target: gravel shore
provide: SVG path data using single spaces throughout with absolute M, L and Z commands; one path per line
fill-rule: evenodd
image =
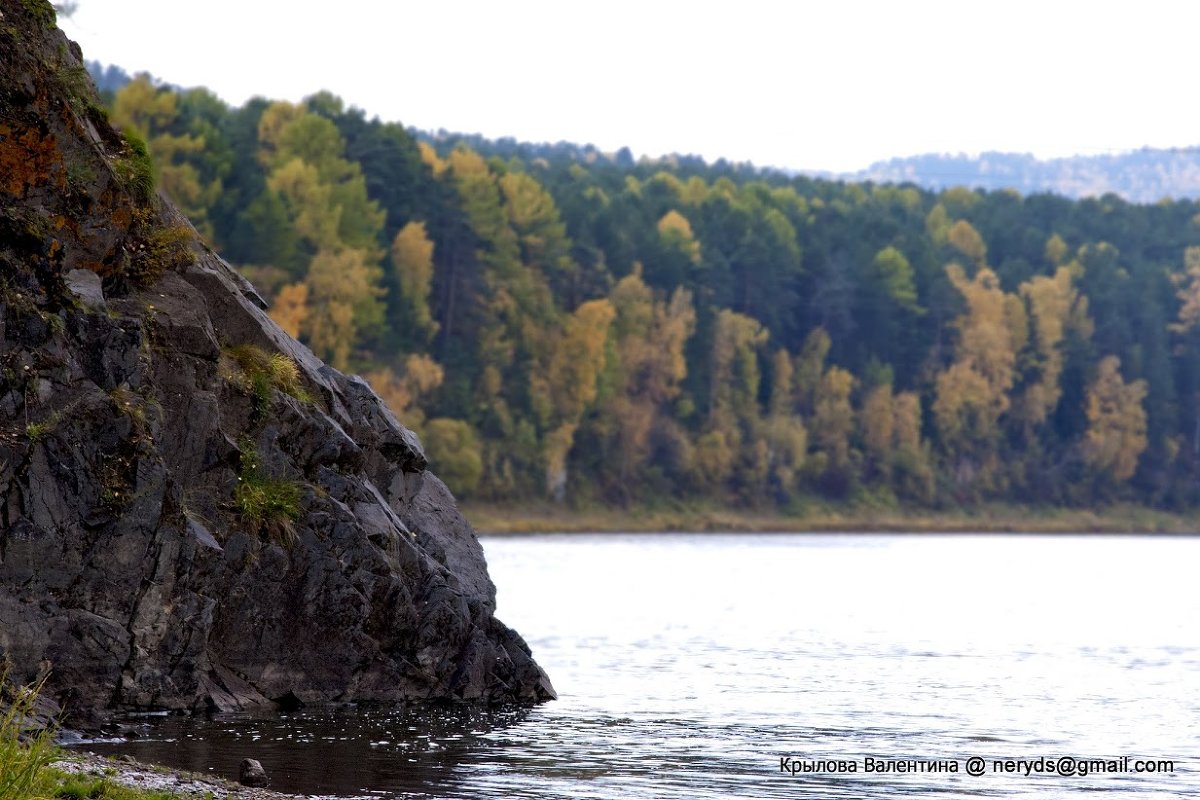
M 224 800 L 295 800 L 299 797 L 317 798 L 319 795 L 291 795 L 260 788 L 249 788 L 232 781 L 208 775 L 178 771 L 137 761 L 128 756 L 115 760 L 83 751 L 68 751 L 62 759 L 52 764 L 53 768 L 67 773 L 100 777 L 137 789 L 153 792 L 166 792 L 185 798 Z

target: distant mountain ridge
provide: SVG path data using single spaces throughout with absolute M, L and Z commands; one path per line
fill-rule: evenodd
M 977 156 L 941 154 L 929 154 L 878 162 L 861 171 L 835 175 L 838 180 L 883 183 L 911 183 L 935 190 L 959 185 L 990 190 L 1013 189 L 1025 195 L 1048 192 L 1074 198 L 1098 197 L 1111 192 L 1136 203 L 1153 203 L 1165 198 L 1194 199 L 1200 197 L 1200 146 L 1168 149 L 1143 148 L 1132 152 L 1040 160 L 1029 154 L 987 152 Z

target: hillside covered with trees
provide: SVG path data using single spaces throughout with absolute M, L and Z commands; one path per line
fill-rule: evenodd
M 884 183 L 910 183 L 936 190 L 958 186 L 995 190 L 1009 188 L 1024 193 L 1050 192 L 1076 198 L 1097 197 L 1112 193 L 1134 202 L 1152 203 L 1165 199 L 1200 198 L 1200 147 L 1170 149 L 1145 148 L 1129 152 L 1059 158 L 1042 160 L 1028 154 L 990 152 L 977 155 L 931 154 L 894 159 L 873 164 L 864 170 L 839 176 L 845 180 Z
M 688 158 L 648 161 L 574 145 L 541 146 L 449 136 L 420 140 L 398 123 L 370 119 L 326 93 L 298 105 L 258 99 L 233 109 L 206 91 L 159 87 L 143 76 L 112 94 L 112 121 L 142 135 L 157 165 L 158 182 L 224 257 L 244 271 L 270 301 L 272 317 L 334 366 L 361 372 L 423 441 L 437 470 L 465 497 L 506 502 L 534 498 L 622 504 L 703 497 L 734 505 L 794 507 L 814 497 L 942 507 L 995 499 L 1071 506 L 1125 499 L 1170 509 L 1193 505 L 1200 470 L 1200 207 L 1190 200 L 1137 206 L 1111 195 L 1078 202 L 1057 196 L 837 183 Z

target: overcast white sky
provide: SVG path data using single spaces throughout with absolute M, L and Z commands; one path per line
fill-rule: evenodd
M 867 1 L 863 0 L 688 2 L 606 0 L 600 3 L 528 0 L 473 2 L 214 0 L 186 3 L 163 0 L 79 0 L 79 10 L 61 25 L 83 48 L 85 56 L 186 86 L 205 85 L 234 105 L 255 95 L 294 100 L 325 88 L 373 115 L 410 126 L 540 141 L 590 142 L 607 151 L 627 145 L 639 156 L 679 152 L 788 168 L 849 171 L 889 157 L 931 152 L 1017 151 L 1042 157 L 1200 144 L 1200 108 L 1194 91 L 1200 2 L 1069 2 L 1058 0 Z

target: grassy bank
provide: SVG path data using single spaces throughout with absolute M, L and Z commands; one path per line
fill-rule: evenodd
M 1099 509 L 1040 508 L 1004 504 L 982 506 L 967 510 L 938 511 L 846 506 L 811 506 L 794 513 L 732 509 L 702 506 L 609 508 L 605 507 L 570 508 L 547 503 L 535 503 L 510 506 L 463 503 L 463 511 L 481 533 L 713 531 L 754 532 L 876 532 L 1101 533 L 1200 533 L 1200 514 L 1174 514 L 1134 505 L 1120 505 Z
M 0 669 L 0 800 L 226 800 L 291 800 L 289 796 L 262 789 L 252 789 L 210 776 L 191 774 L 129 761 L 116 761 L 89 754 L 64 750 L 54 745 L 52 729 L 45 726 L 38 709 L 38 694 L 42 685 L 23 686 L 7 682 L 6 670 Z
M 115 760 L 94 755 L 51 747 L 46 754 L 48 759 L 32 773 L 21 777 L 15 782 L 6 784 L 6 779 L 18 777 L 14 772 L 5 772 L 6 764 L 0 764 L 0 799 L 5 800 L 292 800 L 292 796 L 264 789 L 247 788 L 231 781 L 132 761 Z

